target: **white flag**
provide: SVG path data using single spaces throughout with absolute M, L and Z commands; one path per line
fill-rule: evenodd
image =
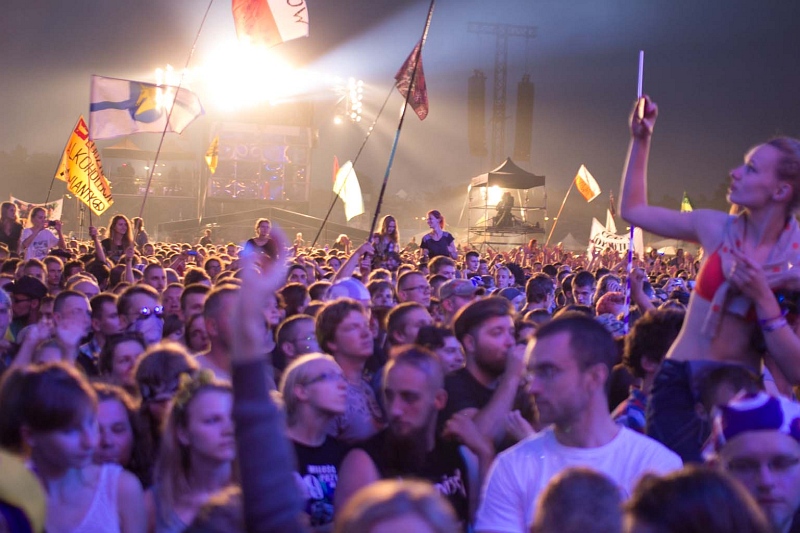
M 342 199 L 345 209 L 345 215 L 348 222 L 353 218 L 364 213 L 364 205 L 360 187 L 356 174 L 351 161 L 348 161 L 340 167 L 337 173 L 333 188 L 334 192 Z

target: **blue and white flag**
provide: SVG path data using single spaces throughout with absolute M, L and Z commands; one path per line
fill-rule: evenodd
M 92 140 L 111 138 L 134 133 L 170 131 L 180 133 L 204 111 L 197 95 L 186 89 L 165 85 L 157 85 L 134 81 L 96 76 L 92 76 L 89 132 Z M 169 110 L 174 101 L 174 107 L 170 116 Z

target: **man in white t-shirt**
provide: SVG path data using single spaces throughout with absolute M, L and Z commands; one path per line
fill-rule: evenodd
M 601 324 L 581 313 L 567 313 L 538 328 L 526 354 L 528 390 L 535 402 L 541 424 L 553 424 L 498 456 L 489 473 L 477 516 L 476 530 L 480 532 L 528 532 L 533 519 L 537 497 L 557 473 L 571 466 L 587 466 L 605 474 L 619 486 L 623 498 L 629 496 L 636 482 L 645 472 L 664 473 L 682 468 L 681 458 L 656 441 L 614 423 L 609 413 L 607 399 L 608 379 L 617 351 L 613 338 Z

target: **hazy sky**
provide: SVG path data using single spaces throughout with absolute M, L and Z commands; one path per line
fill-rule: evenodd
M 438 0 L 423 60 L 429 88 L 430 116 L 422 123 L 412 116 L 406 121 L 389 191 L 432 190 L 467 183 L 467 179 L 500 163 L 469 156 L 466 134 L 466 86 L 473 69 L 480 68 L 492 79 L 495 39 L 466 32 L 468 21 L 479 21 L 536 26 L 538 36 L 531 41 L 509 40 L 507 153 L 513 150 L 513 118 L 517 81 L 528 72 L 536 86 L 532 160 L 519 166 L 548 177 L 549 189 L 564 191 L 581 163 L 586 164 L 605 191 L 617 188 L 627 145 L 627 115 L 635 97 L 637 50 L 645 49 L 645 90 L 661 106 L 651 162 L 651 196 L 670 194 L 679 197 L 683 190 L 712 194 L 750 146 L 775 134 L 800 135 L 799 2 L 784 0 Z M 8 150 L 19 144 L 33 151 L 58 153 L 79 113 L 87 113 L 90 74 L 151 80 L 155 66 L 184 64 L 208 1 L 204 0 L 7 0 L 0 21 L 0 93 L 0 149 Z M 365 118 L 372 119 L 391 86 L 393 75 L 420 35 L 428 0 L 309 0 L 311 37 L 278 46 L 276 53 L 319 74 L 360 77 L 367 85 Z M 334 153 L 342 160 L 354 157 L 369 120 L 343 129 L 332 127 L 333 95 L 318 96 L 315 119 L 321 131 L 311 179 L 318 184 L 330 179 L 330 161 Z M 401 100 L 394 95 L 364 154 L 361 173 L 376 184 L 382 177 Z M 192 66 L 202 65 L 222 43 L 235 39 L 229 1 L 215 0 L 198 44 Z M 186 136 L 187 146 L 199 152 L 206 147 L 207 115 Z M 456 211 L 464 198 L 443 200 L 445 210 Z M 13 188 L 11 179 L 0 171 L 4 191 Z M 562 197 L 550 197 L 550 210 L 556 210 Z M 207 110 L 214 113 L 214 102 L 204 102 Z M 40 176 L 43 186 L 48 187 L 50 176 Z

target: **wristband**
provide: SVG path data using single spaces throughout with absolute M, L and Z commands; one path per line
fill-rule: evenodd
M 787 314 L 788 313 L 788 309 L 783 309 L 785 310 L 782 310 L 780 315 L 766 319 L 760 320 L 758 321 L 759 325 L 763 328 L 772 322 L 777 321 L 784 318 Z
M 780 317 L 772 320 L 768 323 L 761 326 L 762 331 L 766 333 L 767 332 L 772 332 L 782 328 L 788 326 L 788 321 L 784 317 Z

